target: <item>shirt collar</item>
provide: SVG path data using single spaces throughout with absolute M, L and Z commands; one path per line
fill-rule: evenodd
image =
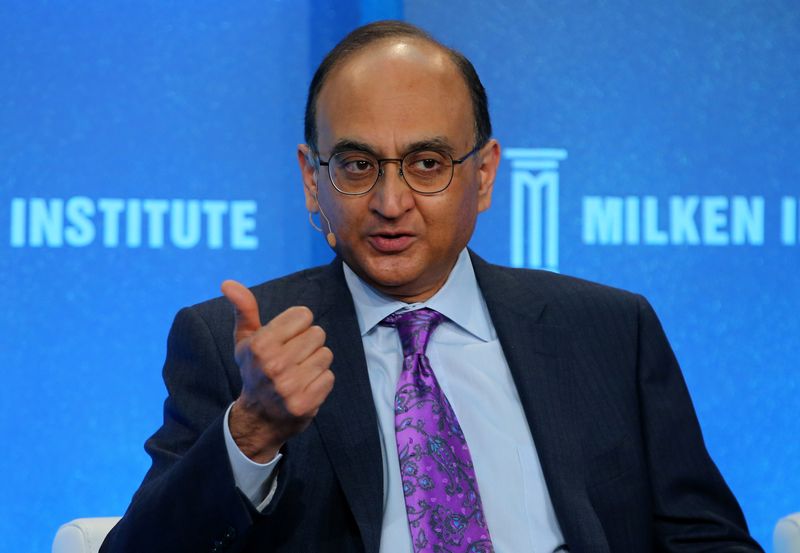
M 389 314 L 402 310 L 411 310 L 428 307 L 441 313 L 454 323 L 483 341 L 488 341 L 492 338 L 491 325 L 487 309 L 479 289 L 469 254 L 466 248 L 459 255 L 458 259 L 443 287 L 433 296 L 426 301 L 409 304 L 392 298 L 375 290 L 354 273 L 347 264 L 343 263 L 345 280 L 353 298 L 361 336 L 368 334 Z

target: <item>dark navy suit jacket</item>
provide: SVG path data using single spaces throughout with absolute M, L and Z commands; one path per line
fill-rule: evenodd
M 518 390 L 536 446 L 559 523 L 571 552 L 586 553 L 668 551 L 761 551 L 748 536 L 741 510 L 707 453 L 684 380 L 654 311 L 641 296 L 548 272 L 504 268 L 488 264 L 472 254 L 475 272 Z M 335 386 L 308 429 L 288 442 L 278 470 L 276 495 L 263 513 L 257 512 L 235 486 L 223 438 L 222 414 L 240 392 L 241 382 L 233 351 L 233 310 L 223 297 L 179 311 L 170 334 L 164 376 L 169 394 L 164 406 L 164 424 L 145 444 L 153 463 L 124 517 L 106 540 L 102 552 L 219 551 L 264 552 L 378 552 L 381 533 L 383 487 L 378 425 L 354 306 L 338 259 L 332 263 L 253 287 L 264 322 L 292 305 L 307 305 L 327 334 L 327 344 L 334 353 Z

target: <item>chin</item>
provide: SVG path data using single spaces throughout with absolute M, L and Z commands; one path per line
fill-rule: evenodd
M 425 288 L 420 285 L 420 279 L 424 276 L 425 261 L 408 255 L 397 254 L 395 255 L 373 255 L 353 256 L 349 259 L 343 256 L 348 265 L 364 280 L 373 287 L 389 295 L 414 296 L 419 288 Z
M 393 290 L 400 289 L 410 285 L 410 282 L 414 279 L 406 278 L 402 275 L 395 273 L 388 274 L 382 273 L 368 273 L 367 275 L 373 286 L 383 289 L 389 289 Z
M 362 275 L 363 279 L 374 288 L 389 295 L 393 296 L 413 294 L 416 287 L 416 275 L 410 275 L 402 271 L 370 270 L 366 270 Z

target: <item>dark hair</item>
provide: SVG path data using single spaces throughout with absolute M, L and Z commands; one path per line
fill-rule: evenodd
M 425 31 L 411 24 L 400 21 L 388 20 L 367 24 L 352 31 L 327 54 L 318 67 L 309 86 L 305 114 L 305 124 L 304 131 L 306 143 L 315 151 L 317 147 L 316 106 L 317 98 L 328 74 L 349 56 L 374 42 L 384 39 L 396 37 L 404 37 L 420 39 L 440 48 L 445 51 L 461 73 L 470 92 L 475 123 L 475 145 L 483 146 L 490 138 L 492 132 L 486 92 L 472 63 L 461 53 L 440 43 Z

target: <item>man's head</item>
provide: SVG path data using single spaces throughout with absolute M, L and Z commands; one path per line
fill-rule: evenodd
M 380 291 L 406 301 L 426 300 L 443 285 L 459 254 L 471 237 L 478 213 L 488 208 L 500 152 L 496 141 L 490 139 L 491 130 L 483 87 L 467 59 L 438 43 L 422 31 L 404 23 L 384 22 L 363 27 L 350 34 L 324 59 L 310 87 L 306 123 L 306 145 L 299 146 L 298 157 L 302 169 L 307 208 L 328 218 L 337 239 L 336 251 L 360 277 Z M 410 152 L 437 150 L 445 161 L 461 159 L 478 146 L 476 153 L 453 165 L 452 184 L 442 191 L 426 195 L 412 190 L 403 178 L 398 160 L 405 158 L 403 175 L 410 180 L 413 168 L 428 170 L 437 164 L 427 157 L 412 163 Z M 358 171 L 375 171 L 375 167 L 364 159 L 386 159 L 373 188 L 361 195 L 345 195 L 334 187 L 327 167 L 319 165 L 346 151 L 348 163 Z
M 357 28 L 340 41 L 326 56 L 317 68 L 309 87 L 305 111 L 304 140 L 312 149 L 316 149 L 317 143 L 316 108 L 317 99 L 329 73 L 351 55 L 376 42 L 388 39 L 415 39 L 437 47 L 448 55 L 460 73 L 470 93 L 475 124 L 476 144 L 484 145 L 491 137 L 492 131 L 486 92 L 472 64 L 463 54 L 440 43 L 419 27 L 400 21 L 380 21 Z

